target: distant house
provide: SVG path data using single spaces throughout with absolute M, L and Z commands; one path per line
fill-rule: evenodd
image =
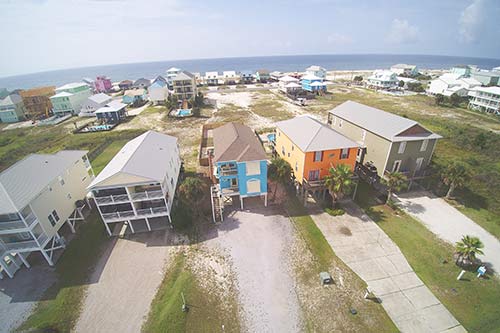
M 166 77 L 167 83 L 170 89 L 172 89 L 172 84 L 173 78 L 179 74 L 182 70 L 178 68 L 174 67 L 172 67 L 167 70 L 166 71 Z
M 0 88 L 0 99 L 4 99 L 6 97 L 10 94 L 8 90 L 5 88 Z
M 141 78 L 134 81 L 132 88 L 140 88 L 147 89 L 151 84 L 151 80 L 145 78 Z
M 478 86 L 482 86 L 480 82 L 472 78 L 463 77 L 461 74 L 446 73 L 435 79 L 431 81 L 427 91 L 428 94 L 435 95 L 440 94 L 448 97 L 454 94 L 464 97 L 468 95 L 469 91 Z
M 253 83 L 254 79 L 254 73 L 251 71 L 245 70 L 240 72 L 240 83 L 244 84 L 248 84 Z
M 171 223 L 170 217 L 181 166 L 181 161 L 177 138 L 152 131 L 148 131 L 127 143 L 113 158 L 92 182 L 89 187 L 109 236 L 119 233 L 122 225 L 126 225 L 129 232 L 150 231 Z M 113 230 L 112 226 L 117 226 Z
M 221 78 L 226 85 L 231 85 L 236 84 L 239 79 L 239 75 L 235 72 L 237 71 L 223 71 Z
M 28 255 L 34 252 L 40 252 L 50 266 L 54 265 L 53 254 L 57 251 L 65 248 L 66 242 L 59 232 L 65 223 L 74 233 L 76 222 L 83 220 L 82 210 L 87 192 L 86 188 L 95 176 L 85 151 L 76 151 L 64 150 L 54 154 L 31 154 L 0 173 L 0 275 L 5 274 L 12 278 L 16 272 L 23 264 L 29 268 Z
M 461 77 L 469 77 L 471 73 L 472 67 L 473 66 L 465 65 L 458 65 L 451 68 L 450 71 L 451 74 L 455 74 Z
M 112 88 L 112 84 L 111 79 L 105 76 L 97 76 L 95 81 L 94 82 L 95 91 L 99 93 L 104 93 L 110 91 Z
M 412 77 L 418 75 L 418 69 L 416 65 L 400 64 L 395 64 L 397 65 L 393 65 L 389 70 L 397 75 L 399 75 L 403 76 Z
M 103 93 L 99 93 L 91 96 L 87 98 L 87 99 L 82 105 L 80 111 L 78 115 L 81 117 L 94 117 L 95 115 L 95 111 L 103 107 L 107 104 L 112 101 L 112 98 L 108 95 Z
M 122 98 L 122 102 L 126 104 L 131 104 L 136 105 L 141 104 L 147 101 L 147 97 L 146 90 L 144 89 L 131 89 L 133 90 L 128 90 L 124 92 L 124 94 Z
M 33 88 L 28 90 L 24 90 L 20 92 L 20 96 L 22 97 L 24 105 L 27 111 L 26 117 L 29 119 L 37 119 L 47 117 L 51 114 L 52 110 L 52 103 L 50 99 L 55 93 L 55 86 L 48 86 L 44 87 Z
M 196 82 L 194 75 L 186 71 L 182 71 L 176 75 L 172 80 L 173 91 L 173 95 L 177 97 L 179 101 L 180 100 L 188 100 L 196 96 L 197 91 L 197 87 Z
M 400 81 L 403 81 L 404 85 L 403 88 L 408 89 L 408 84 L 414 84 L 419 83 L 419 81 L 415 79 L 408 77 L 402 76 L 398 76 L 397 78 L 398 82 L 398 86 Z
M 91 91 L 93 92 L 97 91 L 95 89 L 95 81 L 93 79 L 85 77 L 86 78 L 82 78 L 82 82 L 83 82 L 88 85 Z
M 367 83 L 369 87 L 377 89 L 391 89 L 397 87 L 398 83 L 397 77 L 395 73 L 391 71 L 383 70 L 375 70 L 372 75 L 367 78 Z
M 331 167 L 335 167 L 341 164 L 348 166 L 351 171 L 354 171 L 359 144 L 346 137 L 335 130 L 315 119 L 309 116 L 302 116 L 276 123 L 276 132 L 275 147 L 277 155 L 287 161 L 292 168 L 295 179 L 297 185 L 303 193 L 310 190 L 314 192 L 325 190 L 324 183 L 325 177 L 329 175 L 329 171 Z
M 129 80 L 122 80 L 118 85 L 121 90 L 127 90 L 133 87 L 133 81 Z
M 318 77 L 324 80 L 325 78 L 326 80 L 326 73 L 327 75 L 326 69 L 320 66 L 314 65 L 312 65 L 306 69 L 306 75 L 310 75 Z
M 127 117 L 126 104 L 116 101 L 111 101 L 111 102 L 95 111 L 95 115 L 98 120 L 102 120 L 108 124 L 115 124 L 119 123 Z
M 161 104 L 166 102 L 169 93 L 166 79 L 161 76 L 158 76 L 148 88 L 148 90 L 149 100 L 156 104 Z
M 278 71 L 274 71 L 270 73 L 270 79 L 277 82 L 278 81 L 280 81 L 278 80 L 286 74 L 283 73 Z
M 270 73 L 268 70 L 264 69 L 260 69 L 255 72 L 255 77 L 256 81 L 262 83 L 266 83 L 269 81 L 270 77 Z
M 500 115 L 500 87 L 477 87 L 473 89 L 469 94 L 472 98 L 469 103 L 469 108 L 498 115 Z
M 306 91 L 318 93 L 319 92 L 326 92 L 327 88 L 327 87 L 326 83 L 324 83 L 322 78 L 315 76 L 311 74 L 307 74 L 301 78 L 301 81 L 302 89 Z
M 281 77 L 279 80 L 278 86 L 280 91 L 284 93 L 289 93 L 290 91 L 288 90 L 293 89 L 300 89 L 302 85 L 299 85 L 299 79 L 286 75 L 286 76 Z M 290 86 L 291 83 L 294 83 L 294 85 Z
M 379 176 L 383 177 L 388 172 L 400 172 L 404 174 L 412 181 L 426 176 L 427 168 L 430 164 L 437 141 L 443 137 L 426 129 L 416 121 L 352 101 L 347 101 L 333 109 L 329 112 L 328 123 L 332 128 L 354 141 L 360 144 L 362 148 L 357 157 L 357 161 L 360 165 L 364 165 L 364 161 L 369 161 L 376 169 Z
M 211 72 L 206 72 L 204 78 L 205 83 L 210 86 L 218 85 L 219 83 L 219 73 L 216 71 L 209 71 Z
M 202 76 L 200 72 L 193 72 L 192 74 L 194 75 L 197 86 L 199 86 L 203 84 L 204 84 L 204 77 Z
M 19 95 L 15 94 L 11 94 L 6 97 L 0 101 L 0 122 L 9 123 L 14 122 L 18 122 L 26 119 L 26 109 L 24 105 L 23 100 Z
M 54 114 L 59 115 L 71 114 L 76 115 L 81 111 L 82 104 L 91 96 L 92 92 L 88 85 L 82 82 L 75 83 L 70 83 L 60 87 L 56 88 L 56 95 L 50 97 L 53 106 L 52 110 Z
M 480 82 L 482 85 L 487 86 L 492 86 L 499 85 L 500 81 L 500 73 L 499 71 L 495 71 L 483 70 L 474 68 L 471 71 L 470 77 Z

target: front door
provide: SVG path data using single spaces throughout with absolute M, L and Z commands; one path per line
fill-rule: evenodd
M 320 171 L 318 170 L 311 170 L 310 172 L 309 170 L 309 175 L 308 180 L 310 181 L 314 181 L 319 180 L 320 175 Z
M 415 172 L 416 172 L 420 171 L 423 163 L 423 158 L 421 157 L 419 158 L 417 158 L 416 161 Z

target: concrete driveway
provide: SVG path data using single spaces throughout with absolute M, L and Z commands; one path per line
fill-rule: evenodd
M 301 320 L 299 302 L 294 290 L 289 246 L 294 240 L 294 230 L 289 220 L 280 209 L 269 207 L 263 207 L 262 201 L 252 205 L 246 200 L 245 205 L 248 210 L 242 211 L 237 210 L 230 213 L 219 228 L 217 237 L 205 242 L 210 246 L 215 246 L 222 249 L 229 254 L 236 277 L 239 291 L 240 303 L 243 314 L 244 325 L 249 332 L 299 332 L 304 330 Z
M 424 191 L 401 194 L 397 196 L 400 202 L 400 206 L 408 213 L 416 218 L 423 223 L 426 227 L 440 238 L 453 244 L 461 239 L 463 235 L 470 235 L 479 237 L 484 245 L 484 256 L 479 256 L 480 259 L 489 264 L 497 274 L 500 272 L 500 241 L 495 237 L 444 200 Z
M 83 306 L 82 312 L 75 328 L 75 332 L 140 332 L 142 324 L 149 311 L 150 304 L 164 276 L 164 270 L 173 249 L 168 231 L 156 231 L 132 235 L 126 239 L 115 238 L 109 245 L 94 271 Z
M 351 269 L 367 283 L 369 289 L 382 301 L 382 305 L 399 330 L 403 332 L 465 332 L 465 330 L 448 310 L 439 301 L 417 276 L 395 243 L 354 203 L 347 204 L 346 212 L 343 216 L 333 217 L 321 211 L 312 214 L 311 216 L 339 258 L 345 262 Z

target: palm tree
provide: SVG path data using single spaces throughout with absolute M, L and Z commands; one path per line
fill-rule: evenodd
M 483 251 L 481 249 L 485 247 L 478 237 L 477 237 L 467 235 L 462 237 L 461 241 L 457 242 L 455 246 L 456 250 L 457 258 L 456 263 L 460 265 L 469 265 L 473 263 L 476 259 L 476 255 L 483 255 Z
M 275 198 L 277 190 L 279 184 L 286 185 L 291 179 L 291 175 L 292 169 L 289 163 L 280 157 L 277 157 L 272 159 L 271 163 L 268 169 L 269 178 L 276 183 L 275 189 L 273 195 L 273 202 Z
M 458 161 L 454 161 L 446 166 L 443 171 L 441 175 L 444 183 L 450 187 L 446 195 L 446 198 L 450 198 L 456 188 L 464 186 L 467 181 L 469 180 L 470 176 L 470 172 L 467 166 L 463 163 Z
M 352 178 L 353 174 L 349 166 L 340 163 L 337 167 L 330 167 L 329 171 L 329 175 L 325 176 L 325 185 L 329 191 L 332 197 L 332 204 L 334 208 L 338 200 L 341 200 L 344 196 L 352 187 Z
M 393 171 L 395 172 L 389 172 L 386 176 L 385 178 L 382 178 L 382 182 L 386 187 L 387 185 L 387 198 L 386 202 L 387 206 L 389 204 L 392 197 L 392 195 L 395 191 L 399 191 L 405 188 L 406 188 L 408 179 L 405 175 L 397 171 Z

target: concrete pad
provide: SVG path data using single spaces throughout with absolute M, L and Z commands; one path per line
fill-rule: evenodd
M 437 304 L 439 305 L 434 305 L 423 309 L 418 312 L 423 315 L 428 320 L 428 324 L 434 332 L 439 332 L 444 331 L 448 329 L 453 328 L 459 325 L 459 323 L 452 315 L 442 304 Z
M 397 253 L 399 254 L 393 254 L 386 257 L 394 264 L 394 265 L 400 274 L 402 273 L 411 272 L 413 271 L 411 267 L 402 253 Z
M 418 287 L 410 289 L 404 290 L 403 293 L 410 301 L 415 307 L 417 309 L 422 309 L 434 305 L 440 304 L 439 300 L 434 296 L 426 286 L 423 285 Z
M 425 318 L 413 312 L 409 314 L 402 316 L 395 320 L 395 323 L 401 332 L 409 333 L 413 333 L 430 332 L 431 330 L 427 323 Z
M 381 257 L 373 259 L 376 261 L 376 262 L 388 276 L 396 275 L 400 274 L 400 273 L 397 267 L 386 257 Z
M 353 271 L 365 281 L 377 280 L 388 277 L 387 273 L 377 264 L 375 260 L 370 259 L 365 261 L 355 262 L 351 263 L 350 266 Z
M 444 331 L 441 332 L 443 333 L 465 333 L 467 332 L 463 326 L 459 325 L 448 329 Z
M 415 309 L 411 303 L 404 294 L 400 292 L 395 292 L 397 293 L 388 294 L 384 296 L 379 297 L 382 301 L 384 308 L 387 312 L 391 318 L 396 319 L 404 315 L 415 313 Z
M 392 276 L 392 278 L 396 285 L 402 290 L 404 290 L 417 287 L 423 285 L 423 283 L 414 272 L 407 272 L 409 273 L 405 273 L 398 275 Z
M 390 277 L 386 277 L 388 278 L 384 278 L 377 280 L 373 280 L 368 282 L 368 286 L 371 291 L 378 297 L 383 296 L 390 293 L 399 292 L 400 290 Z

